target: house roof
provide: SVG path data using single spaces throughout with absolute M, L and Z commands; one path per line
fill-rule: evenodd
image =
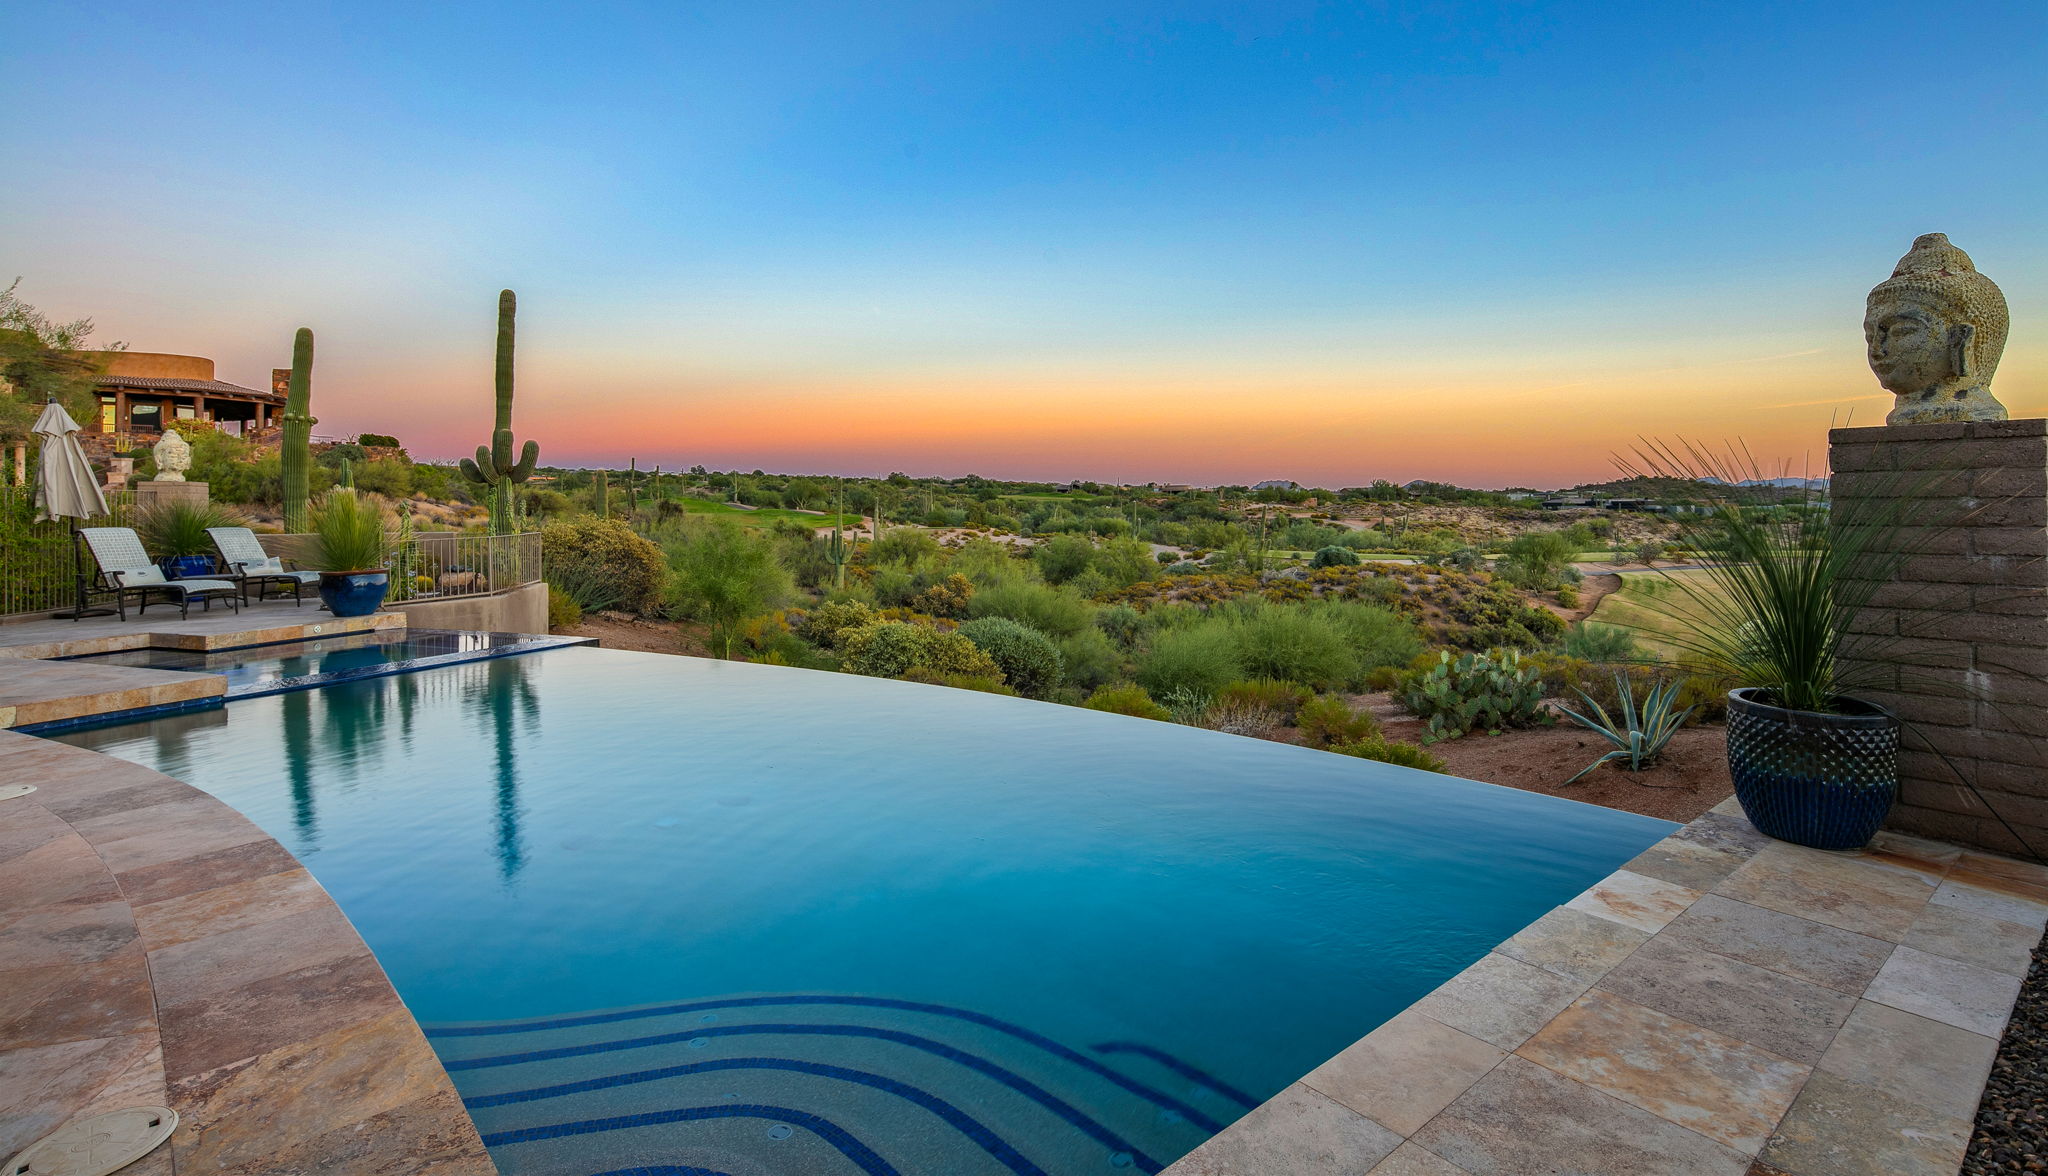
M 158 377 L 144 377 L 111 375 L 97 377 L 96 382 L 100 387 L 175 392 L 202 393 L 250 398 L 282 404 L 285 399 L 273 392 L 249 388 L 219 381 Z

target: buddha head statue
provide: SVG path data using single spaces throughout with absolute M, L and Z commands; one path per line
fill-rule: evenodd
M 2006 419 L 2007 411 L 1990 393 L 1989 386 L 2008 336 L 2008 307 L 1998 286 L 1976 270 L 1970 258 L 1938 232 L 1919 236 L 1888 279 L 1869 291 L 1864 325 L 1868 360 L 1881 385 L 1897 397 L 1886 422 L 1890 425 Z

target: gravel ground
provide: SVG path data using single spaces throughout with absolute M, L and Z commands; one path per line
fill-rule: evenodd
M 2016 1173 L 2048 1173 L 2048 939 L 2035 950 L 2030 971 L 2006 1031 L 1980 1105 L 1972 1138 L 1961 1172 L 1963 1176 L 2003 1176 Z

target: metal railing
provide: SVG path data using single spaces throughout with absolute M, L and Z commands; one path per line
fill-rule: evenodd
M 388 602 L 488 595 L 542 580 L 541 542 L 538 532 L 499 536 L 416 530 L 408 541 L 392 534 L 386 563 L 393 576 Z M 314 536 L 305 534 L 258 534 L 266 553 L 285 559 L 288 564 L 314 569 L 318 566 L 312 556 Z
M 81 566 L 88 577 L 95 573 L 89 557 L 75 550 L 71 526 L 61 518 L 34 522 L 33 485 L 0 485 L 0 616 L 22 613 L 39 613 L 71 607 L 76 603 L 76 576 Z M 135 495 L 131 491 L 107 492 L 106 496 L 111 514 L 88 521 L 93 526 L 131 526 Z

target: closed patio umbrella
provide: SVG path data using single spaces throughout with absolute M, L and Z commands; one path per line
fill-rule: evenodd
M 66 518 L 75 533 L 76 521 L 110 513 L 92 467 L 75 435 L 80 428 L 54 400 L 47 405 L 31 431 L 41 440 L 35 495 L 38 521 L 47 518 Z M 74 538 L 74 571 L 77 588 L 77 608 L 69 615 L 74 619 L 88 615 L 105 615 L 112 610 L 88 610 L 86 586 Z

